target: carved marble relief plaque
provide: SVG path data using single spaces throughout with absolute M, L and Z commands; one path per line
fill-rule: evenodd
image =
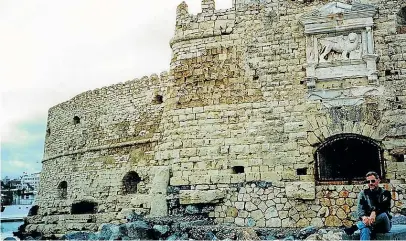
M 377 10 L 374 6 L 357 3 L 352 5 L 336 2 L 332 2 L 312 12 L 301 17 L 300 22 L 305 26 L 306 42 L 306 54 L 307 58 L 305 82 L 312 93 L 308 96 L 324 96 L 324 94 L 320 95 L 314 92 L 321 91 L 316 89 L 316 82 L 335 80 L 342 80 L 350 78 L 366 77 L 369 83 L 375 83 L 377 79 L 376 61 L 378 57 L 375 53 L 373 35 L 373 16 L 376 14 Z M 356 98 L 352 103 L 359 103 L 359 97 Z
M 367 76 L 370 81 L 377 80 L 376 65 L 377 55 L 374 54 L 373 35 L 372 31 L 373 21 L 372 17 L 376 14 L 376 8 L 370 5 L 358 4 L 350 5 L 336 2 L 332 2 L 317 10 L 303 16 L 300 21 L 305 27 L 307 45 L 306 49 L 307 59 L 307 82 L 310 88 L 314 87 L 315 81 Z

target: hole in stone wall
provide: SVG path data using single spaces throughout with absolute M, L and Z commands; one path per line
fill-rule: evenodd
M 221 35 L 231 35 L 232 34 L 232 30 L 231 32 L 226 32 L 226 30 L 222 30 L 224 31 L 220 30 L 221 32 Z
M 391 70 L 385 70 L 385 76 L 387 76 L 391 75 Z
M 58 196 L 59 198 L 66 199 L 67 197 L 67 183 L 66 181 L 62 181 L 58 186 Z
M 156 104 L 162 104 L 163 102 L 163 96 L 161 95 L 156 95 L 153 102 Z
M 137 193 L 137 186 L 141 179 L 138 174 L 134 171 L 130 171 L 124 176 L 122 181 L 123 185 L 123 194 L 130 194 Z
M 98 204 L 96 202 L 88 201 L 82 201 L 72 204 L 71 209 L 71 214 L 92 214 L 97 212 L 97 208 Z
M 298 175 L 307 175 L 307 168 L 300 168 L 296 169 L 297 176 Z
M 405 156 L 402 154 L 396 154 L 398 155 L 393 155 L 395 163 L 396 162 L 404 162 L 405 160 Z
M 258 80 L 259 78 L 259 76 L 255 75 L 257 76 L 253 76 L 253 80 Z
M 79 124 L 80 122 L 80 118 L 78 116 L 74 116 L 73 121 L 74 124 Z
M 46 134 L 48 136 L 49 136 L 51 132 L 49 127 L 48 129 L 47 127 Z
M 35 205 L 31 207 L 28 213 L 28 216 L 33 216 L 38 214 L 39 206 L 37 205 Z
M 300 83 L 301 85 L 304 84 L 305 81 L 304 80 L 300 80 Z
M 402 109 L 402 107 L 403 106 L 399 105 L 398 104 L 397 109 Z
M 232 167 L 232 174 L 239 174 L 244 173 L 244 166 L 236 166 Z
M 396 95 L 395 100 L 397 102 L 399 102 L 399 99 Z

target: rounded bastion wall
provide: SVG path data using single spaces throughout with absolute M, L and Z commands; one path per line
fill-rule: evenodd
M 121 211 L 130 206 L 132 198 L 137 197 L 146 199 L 135 204 L 140 213 L 146 212 L 150 206 L 148 196 L 152 187 L 151 181 L 157 173 L 157 169 L 151 169 L 152 166 L 158 167 L 165 164 L 154 160 L 154 148 L 159 137 L 159 132 L 158 128 L 163 111 L 163 98 L 165 94 L 168 77 L 166 72 L 160 76 L 154 75 L 83 93 L 66 102 L 60 104 L 51 108 L 48 115 L 48 121 L 40 189 L 36 204 L 41 207 L 38 211 L 40 215 L 55 217 L 72 213 L 72 205 L 82 201 L 91 202 L 96 204 L 95 210 L 104 215 L 99 215 L 98 223 L 108 222 L 122 219 Z M 129 173 L 131 174 L 127 182 L 134 185 L 136 190 L 126 191 L 124 184 Z M 66 191 L 61 188 L 61 182 L 66 182 Z M 97 224 L 93 223 L 91 229 L 98 228 Z M 83 222 L 88 223 L 86 217 Z M 61 194 L 64 190 L 66 195 Z

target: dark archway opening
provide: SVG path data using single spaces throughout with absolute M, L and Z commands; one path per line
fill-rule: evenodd
M 75 125 L 80 123 L 80 118 L 78 116 L 74 116 L 73 121 L 73 122 Z
M 67 183 L 66 181 L 62 181 L 58 186 L 58 194 L 59 198 L 66 199 L 67 197 Z
M 367 137 L 354 134 L 341 134 L 329 138 L 319 146 L 315 153 L 316 167 L 316 180 L 319 183 L 327 183 L 336 182 L 344 184 L 349 184 L 358 183 L 365 179 L 365 174 L 369 171 L 376 171 L 384 180 L 384 164 L 382 156 L 383 151 L 375 141 Z
M 405 34 L 406 32 L 406 6 L 402 8 L 401 8 L 397 15 L 397 33 L 400 34 Z
M 38 215 L 39 206 L 37 205 L 35 205 L 31 207 L 28 213 L 28 216 L 33 216 Z
M 97 212 L 97 208 L 98 204 L 94 202 L 88 201 L 79 201 L 81 202 L 74 203 L 72 204 L 71 209 L 71 214 L 93 214 Z
M 122 183 L 123 181 L 123 194 L 130 194 L 137 193 L 137 186 L 141 179 L 138 174 L 134 171 L 129 171 L 124 177 Z

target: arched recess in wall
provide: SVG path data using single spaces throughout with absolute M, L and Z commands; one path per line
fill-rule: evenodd
M 38 215 L 39 206 L 37 205 L 35 205 L 31 207 L 29 211 L 27 216 L 33 216 Z
M 376 171 L 384 180 L 385 174 L 383 155 L 383 150 L 378 143 L 371 138 L 356 134 L 348 134 L 340 134 L 327 138 L 324 142 L 320 144 L 315 153 L 315 178 L 318 184 L 328 184 L 332 183 L 343 184 L 349 184 L 358 183 L 365 180 L 365 174 L 369 171 Z
M 138 184 L 141 180 L 141 179 L 138 174 L 134 171 L 130 171 L 124 176 L 122 182 L 122 186 L 123 194 L 130 194 L 137 193 L 137 188 Z
M 406 6 L 404 7 L 402 7 L 397 14 L 397 19 L 396 17 L 397 23 L 397 33 L 400 34 L 406 34 Z
M 67 197 L 67 182 L 65 181 L 61 181 L 63 182 L 60 182 L 57 189 L 58 189 L 58 197 L 62 199 L 66 199 Z
M 91 201 L 81 201 L 79 202 L 73 203 L 71 207 L 71 214 L 93 214 L 97 212 L 98 204 L 98 203 Z

